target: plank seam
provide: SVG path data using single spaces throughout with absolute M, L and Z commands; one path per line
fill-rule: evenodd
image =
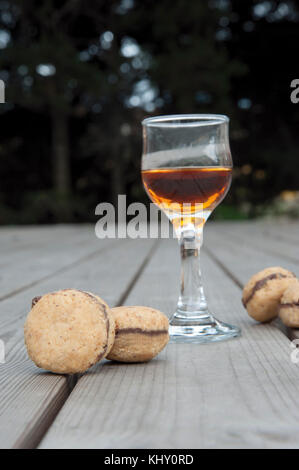
M 108 251 L 112 248 L 112 245 L 108 245 L 94 251 L 88 254 L 83 256 L 77 260 L 69 264 L 64 266 L 53 272 L 37 280 L 25 285 L 6 294 L 0 297 L 0 302 L 29 289 L 34 286 L 39 284 L 46 280 L 48 280 L 57 275 L 67 271 L 87 260 L 102 252 L 103 250 Z
M 66 383 L 52 399 L 48 405 L 45 411 L 47 412 L 46 419 L 44 413 L 38 418 L 34 426 L 29 432 L 30 433 L 24 432 L 18 439 L 15 443 L 12 448 L 15 449 L 33 449 L 37 447 L 50 427 L 53 422 L 75 386 L 78 380 L 78 378 L 76 374 L 66 377 Z M 43 410 L 44 404 L 43 402 L 36 413 L 37 417 L 41 408 Z M 55 383 L 54 389 L 57 385 Z
M 52 400 L 46 410 L 50 410 L 49 416 L 44 420 L 42 415 L 30 433 L 20 437 L 14 445 L 13 448 L 31 449 L 38 447 L 46 435 L 48 431 L 76 386 L 82 374 L 74 374 L 67 377 L 66 388 L 64 388 Z M 128 296 L 135 285 L 138 279 L 148 264 L 152 256 L 156 250 L 159 242 L 159 238 L 152 246 L 144 260 L 136 272 L 125 291 L 118 300 L 116 306 L 118 306 L 122 304 Z M 95 254 L 93 253 L 83 259 L 91 257 Z M 57 400 L 59 401 L 56 407 L 54 405 Z M 62 395 L 61 401 L 60 399 L 60 395 Z M 50 409 L 54 406 L 54 410 Z M 95 252 L 98 253 L 99 249 Z
M 242 291 L 244 286 L 243 285 L 226 266 L 217 258 L 209 248 L 205 247 L 204 248 L 204 249 L 208 257 L 218 265 L 223 272 L 224 272 Z M 278 325 L 273 322 L 274 325 L 291 341 L 297 338 L 298 340 L 298 337 L 295 332 L 296 328 L 295 330 L 289 327 L 282 327 Z
M 134 287 L 138 279 L 141 275 L 148 264 L 153 255 L 157 249 L 160 240 L 158 239 L 157 239 L 151 248 L 148 254 L 132 279 L 124 293 L 122 294 L 117 303 L 116 306 L 120 306 L 123 305 L 126 299 L 127 298 Z
M 299 262 L 299 258 L 297 258 L 293 256 L 289 256 L 288 254 L 280 252 L 278 247 L 276 251 L 276 249 L 268 248 L 267 246 L 263 247 L 261 247 L 252 242 L 252 240 L 249 236 L 248 240 L 246 237 L 246 242 L 253 248 L 258 251 L 266 252 L 267 253 L 271 255 L 279 256 L 284 259 L 293 262 L 297 263 Z M 234 232 L 232 232 L 228 229 L 224 227 L 224 232 L 228 235 L 233 238 L 237 241 L 244 241 L 244 237 L 241 235 Z
M 217 258 L 209 248 L 205 247 L 204 248 L 204 249 L 209 258 L 212 259 L 221 270 L 225 272 L 230 279 L 241 289 L 243 289 L 243 285 L 234 275 L 221 261 Z

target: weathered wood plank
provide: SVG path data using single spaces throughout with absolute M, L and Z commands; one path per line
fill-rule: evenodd
M 271 237 L 280 231 L 276 223 L 268 224 L 259 223 L 253 226 L 249 225 L 245 228 L 243 224 L 234 224 L 234 236 L 240 238 L 236 244 L 236 238 L 229 236 L 227 230 L 228 224 L 211 224 L 206 227 L 205 246 L 211 256 L 224 267 L 234 280 L 242 287 L 253 274 L 267 267 L 278 265 L 290 270 L 299 276 L 299 262 L 293 258 L 292 253 L 298 249 L 298 243 L 294 248 L 294 242 L 290 241 L 284 236 L 278 238 L 280 245 L 284 245 L 284 250 L 272 253 L 272 242 Z M 292 339 L 299 338 L 299 329 L 293 329 L 285 327 L 279 320 L 274 323 Z M 265 234 L 265 226 L 271 235 L 263 237 Z M 299 225 L 292 224 L 294 231 Z M 286 260 L 285 253 L 290 253 Z M 270 252 L 265 248 L 270 247 Z
M 299 263 L 299 244 L 289 240 L 284 237 L 278 237 L 279 231 L 278 226 L 273 221 L 273 224 L 261 222 L 256 222 L 254 223 L 232 223 L 230 224 L 226 223 L 220 224 L 222 223 L 217 224 L 222 233 L 223 237 L 226 237 L 238 244 L 245 244 L 253 247 L 258 251 L 270 254 L 270 255 L 283 257 L 287 261 Z M 207 224 L 207 230 L 210 225 Z
M 1 437 L 0 448 L 16 447 L 21 448 L 35 447 L 63 404 L 68 394 L 68 382 L 66 377 L 46 373 L 37 368 L 28 358 L 23 343 L 23 333 L 22 329 L 25 317 L 30 308 L 31 298 L 37 295 L 62 288 L 71 287 L 94 291 L 98 293 L 112 305 L 116 305 L 130 287 L 132 280 L 142 268 L 154 245 L 154 241 L 138 240 L 134 241 L 128 240 L 112 240 L 106 252 L 99 252 L 77 264 L 27 290 L 1 302 L 0 331 L 0 338 L 4 339 L 6 348 L 6 364 L 0 364 L 0 431 Z M 115 274 L 116 265 L 119 271 L 117 278 Z M 69 250 L 73 250 L 70 243 Z
M 21 290 L 23 290 L 40 281 L 59 272 L 63 269 L 81 261 L 86 257 L 90 256 L 110 245 L 110 240 L 97 240 L 92 225 L 81 229 L 78 226 L 71 229 L 54 230 L 52 234 L 50 229 L 44 234 L 38 229 L 36 234 L 30 232 L 31 244 L 25 247 L 21 245 L 22 249 L 18 250 L 8 246 L 6 250 L 6 254 L 1 254 L 0 265 L 0 301 Z
M 25 249 L 32 246 L 41 245 L 54 238 L 58 233 L 63 239 L 67 233 L 73 236 L 80 232 L 81 236 L 85 229 L 89 229 L 90 225 L 73 225 L 69 224 L 67 225 L 60 224 L 56 225 L 42 225 L 38 226 L 34 225 L 30 226 L 0 226 L 0 237 L 1 241 L 0 250 L 0 254 L 10 254 L 13 252 Z
M 299 447 L 299 393 L 299 368 L 290 361 L 290 341 L 271 324 L 259 325 L 249 318 L 242 308 L 240 300 L 241 290 L 212 259 L 203 254 L 203 269 L 207 295 L 213 312 L 222 320 L 242 326 L 243 337 L 226 342 L 207 345 L 170 344 L 158 358 L 147 364 L 127 365 L 105 362 L 81 378 L 41 443 L 40 448 L 213 448 L 226 447 L 252 448 Z M 149 304 L 171 314 L 177 297 L 179 268 L 178 263 L 178 247 L 168 239 L 162 243 L 136 284 L 126 301 L 127 304 Z
M 252 275 L 266 267 L 280 265 L 299 274 L 299 264 L 294 260 L 285 258 L 284 255 L 278 252 L 274 254 L 271 251 L 265 250 L 261 247 L 262 237 L 257 233 L 247 231 L 241 226 L 239 231 L 239 225 L 235 224 L 233 234 L 226 229 L 227 224 L 215 223 L 211 223 L 206 225 L 203 246 L 209 253 L 213 257 L 225 267 L 232 277 L 242 286 L 247 282 Z M 269 246 L 273 242 L 266 239 L 263 243 Z M 283 246 L 288 247 L 284 241 Z M 259 240 L 255 243 L 255 237 Z M 289 250 L 293 249 L 289 247 Z

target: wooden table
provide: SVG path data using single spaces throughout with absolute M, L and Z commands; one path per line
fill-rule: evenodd
M 97 292 L 112 306 L 123 304 L 150 305 L 171 315 L 176 303 L 179 286 L 179 250 L 174 240 L 97 240 L 92 226 L 58 226 L 2 228 L 0 232 L 1 269 L 0 286 L 1 313 L 0 318 L 0 339 L 5 342 L 6 362 L 0 365 L 0 446 L 4 448 L 208 448 L 256 448 L 299 447 L 299 365 L 291 361 L 291 338 L 298 336 L 297 331 L 287 331 L 278 321 L 262 326 L 249 318 L 241 304 L 241 288 L 251 275 L 264 267 L 280 265 L 299 274 L 299 222 L 209 223 L 205 230 L 202 264 L 205 288 L 211 309 L 219 319 L 238 325 L 242 328 L 242 337 L 221 343 L 202 345 L 171 344 L 154 360 L 146 364 L 120 364 L 103 361 L 84 375 L 69 377 L 50 374 L 39 369 L 28 359 L 23 342 L 23 324 L 33 296 L 62 288 L 73 287 Z

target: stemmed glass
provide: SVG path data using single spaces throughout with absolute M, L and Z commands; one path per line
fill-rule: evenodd
M 172 342 L 192 342 L 197 343 L 223 340 L 240 335 L 239 328 L 216 320 L 208 308 L 201 280 L 200 261 L 200 250 L 202 243 L 203 226 L 213 210 L 224 198 L 230 186 L 232 169 L 232 161 L 229 143 L 228 130 L 229 118 L 223 115 L 211 115 L 196 114 L 192 115 L 181 115 L 159 116 L 146 119 L 142 122 L 143 134 L 142 179 L 147 193 L 152 201 L 159 206 L 173 224 L 180 245 L 181 255 L 181 290 L 176 310 L 170 320 L 170 334 Z

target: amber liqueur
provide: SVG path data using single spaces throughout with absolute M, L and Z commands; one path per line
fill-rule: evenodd
M 191 208 L 195 208 L 201 204 L 202 209 L 207 211 L 212 210 L 220 203 L 225 196 L 229 188 L 231 181 L 232 167 L 170 167 L 168 168 L 162 168 L 146 170 L 142 171 L 143 182 L 150 198 L 158 205 L 164 208 L 178 206 L 179 211 L 184 211 L 184 205 L 189 204 Z

